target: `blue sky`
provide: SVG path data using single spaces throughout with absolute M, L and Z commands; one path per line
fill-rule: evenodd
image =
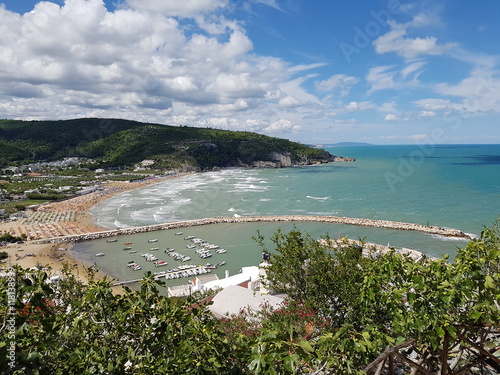
M 447 143 L 500 143 L 500 1 L 484 0 L 480 4 L 462 0 L 405 1 L 257 0 L 123 0 L 119 1 L 75 0 L 45 2 L 0 0 L 0 118 L 33 119 L 61 119 L 81 117 L 112 117 L 167 124 L 247 130 L 314 144 L 323 144 L 352 141 L 379 144 Z

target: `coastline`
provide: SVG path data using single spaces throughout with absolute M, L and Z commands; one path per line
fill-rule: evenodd
M 175 228 L 222 223 L 263 222 L 283 222 L 287 221 L 339 223 L 360 226 L 367 226 L 412 231 L 416 231 L 450 237 L 465 238 L 471 238 L 467 234 L 459 230 L 408 223 L 345 217 L 297 215 L 279 216 L 225 217 L 218 217 L 174 222 L 122 229 L 109 230 L 95 224 L 88 210 L 101 202 L 117 194 L 127 191 L 138 189 L 166 180 L 184 176 L 192 173 L 187 173 L 172 176 L 163 176 L 143 181 L 130 183 L 120 182 L 109 182 L 104 186 L 103 190 L 59 202 L 49 203 L 32 212 L 28 217 L 17 222 L 5 223 L 0 223 L 0 233 L 7 231 L 14 235 L 27 234 L 30 240 L 23 244 L 14 244 L 0 248 L 0 250 L 9 252 L 8 265 L 17 264 L 24 268 L 49 266 L 53 272 L 59 272 L 65 263 L 75 265 L 79 275 L 84 278 L 85 270 L 88 266 L 72 256 L 69 248 L 76 242 L 101 238 L 113 237 L 118 235 L 140 233 Z M 95 276 L 101 278 L 107 276 L 101 273 Z M 66 251 L 58 250 L 66 247 Z
M 166 180 L 184 176 L 191 173 L 184 173 L 171 176 L 161 176 L 138 182 L 109 182 L 99 191 L 57 202 L 47 203 L 35 210 L 28 213 L 26 218 L 15 221 L 0 223 L 0 233 L 6 232 L 16 236 L 26 235 L 29 239 L 21 244 L 10 244 L 6 246 L 0 247 L 0 251 L 5 251 L 9 255 L 5 263 L 0 264 L 0 269 L 16 265 L 25 269 L 34 268 L 41 268 L 48 269 L 51 274 L 59 274 L 66 263 L 75 267 L 75 273 L 82 281 L 87 282 L 86 271 L 88 266 L 73 256 L 70 249 L 74 242 L 68 240 L 55 242 L 45 241 L 46 239 L 64 236 L 90 234 L 107 230 L 94 222 L 89 212 L 91 208 L 103 201 L 119 193 L 139 189 Z M 98 279 L 108 276 L 101 272 L 99 272 L 94 276 Z

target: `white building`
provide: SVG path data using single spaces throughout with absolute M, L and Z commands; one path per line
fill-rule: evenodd
M 227 287 L 212 298 L 212 304 L 207 307 L 217 318 L 221 318 L 225 316 L 238 315 L 244 310 L 257 312 L 265 305 L 266 305 L 273 309 L 279 308 L 284 300 L 284 296 L 265 295 L 259 292 L 238 285 Z

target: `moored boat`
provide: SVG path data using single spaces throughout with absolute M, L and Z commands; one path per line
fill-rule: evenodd
M 128 267 L 133 270 L 136 271 L 140 270 L 141 269 L 143 268 L 138 264 L 134 262 L 130 262 L 127 264 L 127 268 Z

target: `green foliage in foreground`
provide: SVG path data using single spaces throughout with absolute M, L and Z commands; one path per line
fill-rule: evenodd
M 500 314 L 500 240 L 498 226 L 483 231 L 481 238 L 470 241 L 464 249 L 459 250 L 454 263 L 449 263 L 444 259 L 415 262 L 397 253 L 375 258 L 363 258 L 359 248 L 343 243 L 343 250 L 335 250 L 296 230 L 286 233 L 277 232 L 272 239 L 275 245 L 267 272 L 274 289 L 289 294 L 290 298 L 282 307 L 264 306 L 260 312 L 246 311 L 217 321 L 202 302 L 192 299 L 171 299 L 159 295 L 156 282 L 150 274 L 146 274 L 139 292 L 124 288 L 120 295 L 112 294 L 109 280 L 96 281 L 91 276 L 89 285 L 82 285 L 67 268 L 58 288 L 46 283 L 48 274 L 15 269 L 10 278 L 1 279 L 0 299 L 13 302 L 13 315 L 3 302 L 0 306 L 0 373 L 7 374 L 312 374 L 321 369 L 323 374 L 362 374 L 364 368 L 389 346 L 393 346 L 409 339 L 415 339 L 418 347 L 429 351 L 431 356 L 441 352 L 445 335 L 456 336 L 457 327 L 465 325 L 499 328 Z M 15 346 L 14 368 L 10 368 L 9 349 L 14 336 Z M 9 329 L 9 319 L 15 316 L 15 332 Z

